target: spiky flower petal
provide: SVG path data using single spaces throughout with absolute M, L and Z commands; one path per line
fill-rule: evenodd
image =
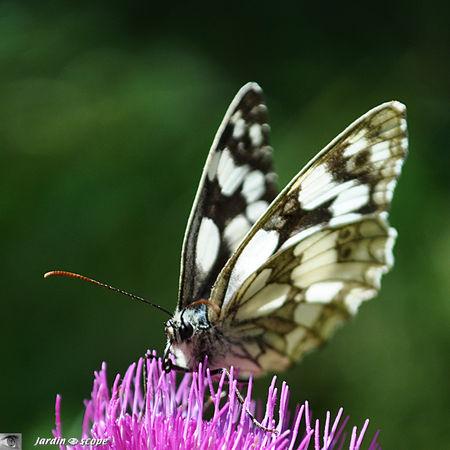
M 214 381 L 207 370 L 200 367 L 198 372 L 184 375 L 178 384 L 175 373 L 166 374 L 162 369 L 160 359 L 145 360 L 147 369 L 147 387 L 145 395 L 142 384 L 144 359 L 140 360 L 129 367 L 123 379 L 117 374 L 111 390 L 108 385 L 105 362 L 100 371 L 96 372 L 91 399 L 87 400 L 82 430 L 82 439 L 95 439 L 95 445 L 80 442 L 74 445 L 61 444 L 60 449 L 74 450 L 90 448 L 99 450 L 196 449 L 270 449 L 279 450 L 304 449 L 327 450 L 346 448 L 360 450 L 368 424 L 367 419 L 359 433 L 354 426 L 349 440 L 345 430 L 349 417 L 341 421 L 343 411 L 341 407 L 334 420 L 328 412 L 323 426 L 318 420 L 312 421 L 308 401 L 298 407 L 292 421 L 289 420 L 288 402 L 289 387 L 283 382 L 280 392 L 276 385 L 276 376 L 269 387 L 262 424 L 277 431 L 268 432 L 254 425 L 248 411 L 255 411 L 255 402 L 251 400 L 252 380 L 246 385 L 247 392 L 243 406 L 239 403 L 236 393 L 237 383 L 232 372 L 230 381 L 224 373 L 218 381 Z M 61 423 L 61 398 L 58 394 L 56 401 L 56 428 L 53 433 L 55 437 L 63 439 Z M 367 448 L 373 450 L 381 448 L 377 442 L 377 433 Z M 99 441 L 104 439 L 105 445 L 98 445 Z

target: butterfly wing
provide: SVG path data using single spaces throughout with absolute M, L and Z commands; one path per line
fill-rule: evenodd
M 387 213 L 407 150 L 405 107 L 397 102 L 390 102 L 374 108 L 351 125 L 322 151 L 300 172 L 274 201 L 263 216 L 256 222 L 223 269 L 214 287 L 211 299 L 221 310 L 220 317 L 213 317 L 214 311 L 210 309 L 211 320 L 220 320 L 231 342 L 237 341 L 234 357 L 258 362 L 260 368 L 267 370 L 280 370 L 328 337 L 337 324 L 352 316 L 361 301 L 372 297 L 378 292 L 380 276 L 392 265 L 391 249 L 396 231 L 388 226 Z M 264 337 L 258 335 L 262 329 Z
M 196 300 L 209 297 L 212 285 L 231 254 L 252 226 L 276 196 L 275 176 L 273 172 L 272 153 L 268 140 L 269 133 L 268 116 L 261 89 L 256 83 L 248 83 L 238 93 L 229 108 L 215 137 L 207 159 L 185 233 L 182 254 L 178 310 Z
M 391 268 L 393 263 L 392 250 L 396 235 L 395 230 L 387 225 L 385 220 L 375 216 L 341 225 L 325 227 L 319 231 L 275 254 L 245 281 L 237 291 L 227 310 L 223 325 L 232 344 L 230 353 L 233 363 L 255 374 L 283 370 L 306 353 L 324 343 L 339 326 L 355 315 L 361 303 L 374 297 L 379 290 L 381 276 Z
M 326 226 L 333 226 L 375 214 L 387 214 L 395 185 L 399 175 L 407 150 L 405 107 L 398 102 L 389 102 L 376 107 L 356 121 L 320 152 L 288 185 L 272 203 L 267 210 L 254 225 L 224 267 L 215 285 L 211 300 L 221 307 L 225 307 L 246 278 L 259 268 L 274 253 L 295 243 Z

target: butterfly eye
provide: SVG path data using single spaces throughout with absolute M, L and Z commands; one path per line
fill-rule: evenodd
M 188 339 L 192 337 L 194 331 L 192 325 L 188 323 L 187 324 L 183 323 L 182 323 L 179 331 L 180 337 L 183 341 Z

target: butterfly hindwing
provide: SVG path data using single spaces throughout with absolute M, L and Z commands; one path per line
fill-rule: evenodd
M 234 359 L 237 355 L 254 363 L 253 373 L 279 370 L 285 368 L 311 350 L 320 345 L 332 335 L 335 329 L 356 314 L 361 303 L 375 296 L 380 286 L 381 275 L 389 270 L 393 263 L 392 250 L 396 235 L 395 229 L 389 227 L 383 219 L 375 216 L 343 225 L 325 227 L 321 230 L 277 253 L 249 277 L 238 290 L 229 305 L 224 324 L 233 346 Z
M 351 125 L 325 148 L 296 176 L 274 201 L 263 216 L 257 221 L 223 269 L 216 283 L 212 296 L 212 301 L 222 308 L 221 318 L 225 318 L 230 303 L 241 285 L 274 254 L 295 244 L 327 227 L 363 220 L 367 217 L 375 215 L 386 218 L 395 185 L 399 175 L 407 150 L 405 106 L 397 102 L 389 102 L 374 108 Z
M 213 142 L 202 176 L 189 220 L 183 246 L 178 309 L 180 309 L 201 298 L 208 298 L 213 284 L 224 265 L 256 220 L 262 215 L 276 195 L 275 177 L 272 165 L 272 150 L 268 143 L 269 130 L 267 111 L 260 87 L 255 83 L 248 83 L 238 93 L 227 112 Z

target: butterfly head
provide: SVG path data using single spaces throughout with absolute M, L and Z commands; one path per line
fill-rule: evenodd
M 175 344 L 180 344 L 188 342 L 197 334 L 210 327 L 209 320 L 208 322 L 206 307 L 203 305 L 199 305 L 194 307 L 187 307 L 179 311 L 176 311 L 173 317 L 166 322 L 165 331 L 167 337 L 170 343 Z

